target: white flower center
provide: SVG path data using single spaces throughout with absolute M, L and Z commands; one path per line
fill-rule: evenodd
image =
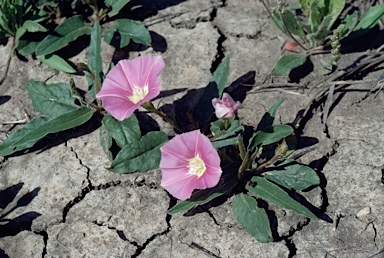
M 198 176 L 198 178 L 202 176 L 206 170 L 206 167 L 204 162 L 198 155 L 190 159 L 188 159 L 189 164 L 188 167 L 189 169 L 188 174 L 193 174 Z
M 148 85 L 146 85 L 143 87 L 139 87 L 135 85 L 133 88 L 133 92 L 132 96 L 129 96 L 128 99 L 135 104 L 144 99 L 147 95 L 149 91 L 148 89 Z

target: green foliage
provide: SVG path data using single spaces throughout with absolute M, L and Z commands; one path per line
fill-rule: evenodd
M 209 189 L 196 191 L 189 199 L 181 202 L 170 209 L 167 213 L 172 214 L 182 211 L 186 211 L 207 203 L 224 194 L 228 196 L 234 195 L 232 206 L 236 219 L 252 236 L 260 242 L 269 242 L 273 241 L 270 223 L 265 209 L 258 207 L 257 198 L 261 198 L 284 209 L 288 209 L 312 219 L 317 219 L 316 215 L 309 210 L 304 204 L 292 197 L 287 191 L 301 191 L 320 184 L 320 180 L 316 172 L 309 167 L 298 163 L 293 160 L 287 158 L 292 152 L 295 145 L 293 140 L 287 138 L 293 134 L 293 128 L 287 125 L 273 125 L 277 110 L 285 99 L 279 99 L 264 115 L 252 136 L 248 139 L 244 139 L 245 135 L 242 134 L 244 128 L 237 119 L 220 119 L 211 123 L 212 143 L 222 153 L 226 151 L 227 146 L 234 145 L 238 146 L 238 153 L 241 163 L 238 167 L 238 181 L 231 179 L 227 175 L 223 175 L 222 179 L 216 187 Z M 248 143 L 248 147 L 244 147 L 244 141 Z M 260 157 L 269 157 L 267 161 Z M 271 152 L 271 148 L 276 150 Z
M 258 207 L 256 200 L 252 197 L 242 193 L 240 193 L 234 197 L 232 203 L 232 207 L 234 214 L 236 218 L 243 227 L 256 239 L 261 243 L 265 243 L 273 241 L 272 233 L 270 227 L 269 220 L 265 210 Z
M 91 28 L 88 26 L 86 26 L 81 16 L 77 15 L 66 20 L 61 24 L 37 46 L 36 51 L 36 55 L 39 56 L 50 54 L 66 46 L 71 42 L 75 40 L 79 37 L 83 35 L 89 35 L 91 32 Z
M 111 167 L 107 169 L 112 172 L 121 173 L 144 172 L 154 169 L 159 167 L 161 153 L 160 152 L 160 148 L 168 139 L 167 135 L 162 132 L 150 132 L 142 137 L 138 140 L 127 143 L 120 151 L 112 162 Z
M 310 210 L 294 199 L 290 196 L 283 189 L 276 185 L 263 178 L 254 176 L 251 181 L 252 181 L 253 185 L 247 185 L 245 188 L 256 196 L 260 197 L 277 205 L 280 207 L 295 211 L 297 213 L 312 219 L 318 219 L 316 215 L 311 212 Z
M 43 115 L 36 118 L 29 122 L 22 128 L 11 135 L 5 141 L 0 144 L 0 156 L 6 156 L 33 146 L 38 141 L 50 133 L 55 133 L 75 127 L 85 123 L 92 117 L 94 110 L 87 107 L 82 107 L 75 104 L 76 99 L 72 94 L 71 87 L 67 84 L 62 83 L 47 85 L 42 82 L 31 81 L 27 87 L 30 98 L 35 109 Z
M 302 165 L 290 159 L 287 159 L 279 164 L 268 167 L 274 170 L 269 170 L 263 174 L 265 178 L 278 184 L 288 189 L 293 189 L 299 191 L 306 189 L 312 186 L 320 184 L 320 180 L 317 174 L 314 170 L 307 166 Z
M 21 150 L 32 147 L 35 143 L 47 135 L 51 133 L 55 133 L 76 127 L 87 122 L 91 118 L 93 114 L 92 110 L 85 107 L 82 107 L 57 116 L 52 118 L 46 117 L 38 117 L 29 122 L 21 129 L 17 131 L 0 144 L 0 156 L 6 156 L 14 153 Z
M 274 70 L 274 74 L 278 75 L 282 75 L 291 70 L 304 64 L 307 58 L 306 56 L 295 54 L 290 54 L 288 55 L 284 55 L 280 57 L 275 66 Z
M 149 33 L 147 29 L 142 25 L 132 20 L 124 19 L 118 19 L 114 21 L 112 28 L 104 30 L 104 38 L 105 42 L 117 48 L 122 48 L 128 45 L 131 40 L 137 43 L 149 46 L 151 43 L 151 38 Z
M 105 5 L 111 8 L 111 11 L 108 12 L 108 16 L 111 17 L 112 17 L 118 14 L 121 9 L 129 2 L 131 1 L 129 0 L 105 0 Z
M 37 56 L 37 57 L 41 62 L 54 69 L 60 71 L 67 73 L 75 73 L 76 71 L 72 66 L 67 63 L 64 59 L 57 55 L 53 54 L 49 54 L 47 55 L 41 56 Z
M 332 44 L 331 34 L 333 33 L 332 29 L 334 26 L 345 6 L 346 0 L 323 0 L 319 1 L 311 0 L 299 0 L 302 15 L 297 15 L 286 9 L 285 1 L 279 1 L 279 6 L 273 12 L 273 21 L 278 28 L 289 35 L 293 41 L 295 41 L 305 50 L 315 48 L 321 46 L 327 46 Z M 352 14 L 348 15 L 342 20 L 337 28 L 339 40 L 349 36 L 353 31 L 354 37 L 359 36 L 373 28 L 384 14 L 384 4 L 372 6 L 363 17 L 356 11 Z M 306 54 L 297 54 L 283 55 L 276 63 L 274 71 L 276 75 L 281 75 L 291 70 L 304 64 L 306 58 L 312 53 L 308 50 Z M 336 63 L 334 57 L 332 62 L 325 62 L 327 66 L 326 68 L 328 72 L 332 71 L 332 66 Z
M 108 115 L 104 115 L 102 122 L 102 128 L 100 134 L 100 140 L 104 150 L 108 157 L 110 157 L 112 162 L 111 167 L 107 170 L 118 173 L 146 172 L 152 169 L 158 168 L 160 160 L 160 151 L 159 149 L 168 139 L 167 135 L 162 132 L 150 132 L 142 137 L 141 135 L 139 123 L 135 115 L 133 115 L 123 121 L 119 121 Z M 112 146 L 112 138 L 120 148 L 120 150 L 114 159 L 111 157 L 109 148 Z
M 101 29 L 99 23 L 95 22 L 92 29 L 91 35 L 91 39 L 88 54 L 88 72 L 86 75 L 89 87 L 89 93 L 94 100 L 96 93 L 96 91 L 100 90 L 103 80 L 104 76 L 102 68 L 101 47 Z
M 89 35 L 93 32 L 89 61 L 90 70 L 97 77 L 97 81 L 87 78 L 90 83 L 94 81 L 101 86 L 103 75 L 101 68 L 101 63 L 97 55 L 100 55 L 100 38 L 102 33 L 99 23 L 105 21 L 106 16 L 112 17 L 118 14 L 121 10 L 130 0 L 113 0 L 99 1 L 77 0 L 72 1 L 71 8 L 74 8 L 73 13 L 78 13 L 82 9 L 91 8 L 94 12 L 92 16 L 88 17 L 77 15 L 67 18 L 52 30 L 48 32 L 48 18 L 52 18 L 58 20 L 63 19 L 60 16 L 63 11 L 68 12 L 59 8 L 68 8 L 68 3 L 64 3 L 58 4 L 58 1 L 48 0 L 32 1 L 12 0 L 0 2 L 0 39 L 11 37 L 15 37 L 15 51 L 22 55 L 27 56 L 35 53 L 38 59 L 43 63 L 56 70 L 68 73 L 75 73 L 76 71 L 66 60 L 56 54 L 56 52 L 67 46 L 80 37 L 85 35 Z M 120 19 L 115 21 L 112 29 L 106 29 L 105 34 L 105 41 L 117 47 L 122 47 L 127 46 L 131 39 L 147 46 L 151 44 L 151 39 L 148 30 L 142 25 L 134 21 L 126 19 Z M 95 92 L 94 85 L 90 85 L 91 87 L 90 95 L 94 98 Z M 118 45 L 114 44 L 116 37 L 121 37 Z M 91 20 L 91 24 L 85 23 L 82 19 Z M 92 30 L 92 25 L 97 26 Z

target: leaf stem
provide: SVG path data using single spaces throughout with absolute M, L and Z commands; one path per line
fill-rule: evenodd
M 174 129 L 180 132 L 184 132 L 183 131 L 180 127 L 176 125 L 174 121 L 168 117 L 163 113 L 156 108 L 155 107 L 151 101 L 148 101 L 144 103 L 143 102 L 142 107 L 143 107 L 147 110 L 154 113 L 155 114 L 159 116 L 164 120 L 174 127 Z

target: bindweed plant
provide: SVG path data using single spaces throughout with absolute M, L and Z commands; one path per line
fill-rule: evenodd
M 91 32 L 91 40 L 87 64 L 79 64 L 89 74 L 89 91 L 84 96 L 79 94 L 72 80 L 71 84 L 61 83 L 47 85 L 43 82 L 31 81 L 27 87 L 33 106 L 41 115 L 35 118 L 0 144 L 0 156 L 6 156 L 30 148 L 45 136 L 79 126 L 90 120 L 95 114 L 102 115 L 99 137 L 101 145 L 110 162 L 109 171 L 122 174 L 147 171 L 160 168 L 162 174 L 161 185 L 171 195 L 181 201 L 168 210 L 169 214 L 193 210 L 202 205 L 214 202 L 219 198 L 231 198 L 234 215 L 241 225 L 255 238 L 261 242 L 269 242 L 274 240 L 266 208 L 258 207 L 261 199 L 315 220 L 325 214 L 311 205 L 302 203 L 297 197 L 300 191 L 319 185 L 320 179 L 313 169 L 294 160 L 291 155 L 295 150 L 296 141 L 293 128 L 288 125 L 274 124 L 277 111 L 284 100 L 280 99 L 266 112 L 256 128 L 245 127 L 236 116 L 236 112 L 243 105 L 231 97 L 225 88 L 229 72 L 229 58 L 224 58 L 216 70 L 193 109 L 187 112 L 194 129 L 184 131 L 185 126 L 155 107 L 152 100 L 158 96 L 161 90 L 159 75 L 166 65 L 160 56 L 141 56 L 131 60 L 121 60 L 107 74 L 104 79 L 100 52 L 101 32 L 99 24 L 95 22 Z M 160 131 L 150 131 L 143 135 L 135 113 L 140 107 L 159 116 L 174 128 L 172 136 Z
M 119 12 L 130 0 L 115 0 L 95 1 L 85 0 L 63 1 L 45 0 L 47 1 L 33 1 L 13 0 L 0 2 L 0 39 L 12 37 L 14 40 L 13 51 L 23 56 L 35 55 L 41 62 L 56 70 L 68 73 L 76 73 L 78 69 L 85 69 L 87 68 L 74 66 L 57 54 L 57 52 L 67 46 L 72 42 L 82 36 L 91 34 L 93 24 L 97 23 L 105 25 L 105 29 L 102 31 L 105 42 L 117 48 L 121 48 L 127 46 L 131 40 L 149 46 L 151 42 L 150 34 L 143 25 L 132 20 L 124 18 L 115 19 Z M 92 12 L 80 12 L 84 15 L 72 15 L 84 9 L 90 9 Z M 63 22 L 58 25 L 51 20 L 61 20 L 67 17 Z M 70 16 L 63 16 L 63 13 L 70 13 Z
M 299 5 L 287 6 L 285 0 L 277 0 L 278 6 L 270 12 L 272 20 L 277 27 L 289 36 L 292 41 L 287 43 L 284 49 L 297 53 L 283 55 L 277 62 L 274 69 L 274 74 L 281 75 L 291 70 L 304 64 L 309 56 L 317 53 L 325 48 L 330 47 L 331 56 L 329 60 L 323 60 L 323 74 L 330 73 L 339 60 L 341 55 L 340 48 L 340 40 L 348 37 L 353 38 L 362 35 L 374 27 L 384 14 L 384 4 L 373 6 L 363 14 L 357 11 L 347 15 L 341 20 L 339 16 L 345 8 L 346 0 L 323 0 L 319 1 L 311 0 L 299 0 Z M 267 5 L 262 1 L 267 9 Z M 301 52 L 297 49 L 300 48 Z

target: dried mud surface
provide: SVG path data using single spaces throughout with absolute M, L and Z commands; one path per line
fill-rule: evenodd
M 303 151 L 310 150 L 299 160 L 314 168 L 322 178 L 320 186 L 303 194 L 308 201 L 330 216 L 334 223 L 321 220 L 314 221 L 272 206 L 267 207 L 278 220 L 276 242 L 265 244 L 258 243 L 236 222 L 231 207 L 230 200 L 221 205 L 189 217 L 178 214 L 171 216 L 165 212 L 176 202 L 160 187 L 160 170 L 122 175 L 107 172 L 108 163 L 99 144 L 99 134 L 92 122 L 79 129 L 51 136 L 29 152 L 0 159 L 0 203 L 11 202 L 1 214 L 6 214 L 5 221 L 0 221 L 0 257 L 349 257 L 384 257 L 379 251 L 384 247 L 384 148 L 384 93 L 368 94 L 376 80 L 382 73 L 383 65 L 379 64 L 367 72 L 356 75 L 354 83 L 336 91 L 326 127 L 322 122 L 325 97 L 313 104 L 307 116 L 300 120 L 300 116 L 319 90 L 316 86 L 325 81 L 318 71 L 318 57 L 313 58 L 314 67 L 309 64 L 302 77 L 292 74 L 267 80 L 265 85 L 272 82 L 288 85 L 298 79 L 298 87 L 258 88 L 268 76 L 287 38 L 272 26 L 261 3 L 253 0 L 235 1 L 206 0 L 180 1 L 145 1 L 136 13 L 151 32 L 154 46 L 146 49 L 134 44 L 117 51 L 104 44 L 102 54 L 105 68 L 110 61 L 146 54 L 161 54 L 167 65 L 161 76 L 164 95 L 154 103 L 164 107 L 174 102 L 184 108 L 182 104 L 206 85 L 215 69 L 225 55 L 231 57 L 229 83 L 238 94 L 236 98 L 244 102 L 238 116 L 247 125 L 256 126 L 263 113 L 279 98 L 287 98 L 278 112 L 277 120 L 282 123 L 300 123 L 298 131 Z M 36 116 L 27 95 L 26 86 L 30 79 L 48 83 L 67 82 L 73 77 L 78 87 L 86 88 L 85 77 L 60 73 L 48 68 L 31 57 L 24 61 L 14 57 L 5 81 L 0 87 L 0 122 L 28 120 Z M 361 49 L 344 53 L 338 68 L 348 68 L 371 49 Z M 0 141 L 23 125 L 2 124 L 0 128 Z M 74 63 L 86 61 L 87 49 L 80 49 L 69 59 Z M 1 56 L 6 56 L 10 50 L 10 44 L 0 47 Z M 153 118 L 160 127 L 169 130 L 160 119 Z M 5 58 L 0 61 L 0 69 L 4 68 Z

